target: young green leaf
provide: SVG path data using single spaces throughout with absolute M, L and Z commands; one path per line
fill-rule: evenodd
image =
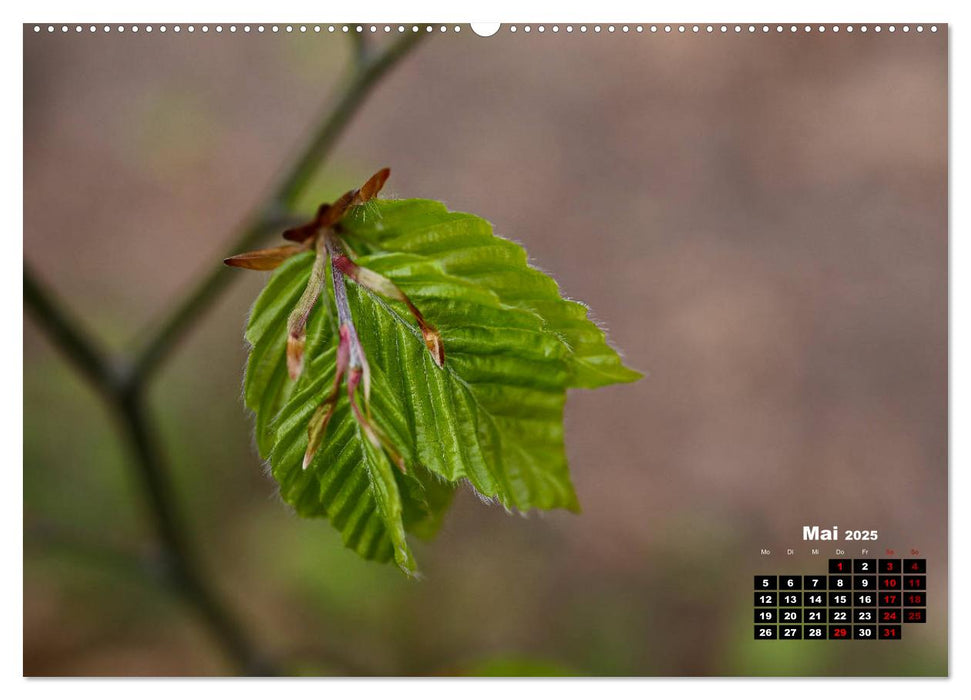
M 245 382 L 245 401 L 256 415 L 256 440 L 261 455 L 268 460 L 282 496 L 300 515 L 327 517 L 349 546 L 366 559 L 393 560 L 408 574 L 416 570 L 407 535 L 431 536 L 440 523 L 457 482 L 467 481 L 477 493 L 510 509 L 580 509 L 568 472 L 564 446 L 563 413 L 567 389 L 634 381 L 641 375 L 625 367 L 581 304 L 564 299 L 552 278 L 529 266 L 523 248 L 494 234 L 487 221 L 428 200 L 373 201 L 388 173 L 383 170 L 359 190 L 349 192 L 333 205 L 322 205 L 314 222 L 294 230 L 307 251 L 283 257 L 274 252 L 257 260 L 282 259 L 253 308 L 245 336 L 251 347 Z
M 396 201 L 380 201 L 353 211 L 339 224 L 350 240 L 366 244 L 367 250 L 375 252 L 375 257 L 361 263 L 405 286 L 403 278 L 409 274 L 411 262 L 426 261 L 443 273 L 460 278 L 492 291 L 503 304 L 533 312 L 541 318 L 546 329 L 557 335 L 569 350 L 570 387 L 591 388 L 636 381 L 642 374 L 624 366 L 616 351 L 607 344 L 604 332 L 588 319 L 587 307 L 581 303 L 563 298 L 556 283 L 551 277 L 528 265 L 526 250 L 513 242 L 494 235 L 489 222 L 470 214 L 448 211 L 443 204 L 431 200 L 411 199 Z M 417 293 L 422 289 L 420 280 L 413 290 Z

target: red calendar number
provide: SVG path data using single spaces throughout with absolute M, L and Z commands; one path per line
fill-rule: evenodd
M 926 610 L 922 608 L 918 609 L 911 609 L 905 610 L 905 621 L 908 623 L 922 623 L 926 622 Z
M 907 576 L 904 580 L 904 588 L 907 590 L 922 590 L 926 589 L 926 575 L 917 575 L 913 576 Z

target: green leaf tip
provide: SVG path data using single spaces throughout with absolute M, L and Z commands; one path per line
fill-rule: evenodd
M 255 414 L 256 443 L 286 501 L 303 517 L 327 517 L 349 547 L 366 559 L 395 562 L 407 575 L 418 575 L 408 536 L 431 537 L 439 527 L 458 483 L 465 481 L 483 498 L 516 510 L 562 508 L 579 513 L 579 503 L 569 475 L 564 445 L 563 414 L 567 390 L 633 382 L 642 375 L 625 366 L 583 304 L 563 298 L 554 279 L 529 266 L 524 248 L 493 233 L 490 223 L 470 214 L 449 211 L 439 202 L 419 199 L 375 200 L 390 172 L 384 168 L 361 187 L 320 208 L 313 220 L 284 234 L 297 244 L 236 257 L 235 267 L 274 270 L 251 312 L 245 335 L 250 347 L 244 386 L 245 403 Z

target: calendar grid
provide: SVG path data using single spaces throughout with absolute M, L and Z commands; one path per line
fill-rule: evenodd
M 922 559 L 829 559 L 827 573 L 804 575 L 757 575 L 754 579 L 754 634 L 756 640 L 901 640 L 904 624 L 927 622 L 926 560 Z

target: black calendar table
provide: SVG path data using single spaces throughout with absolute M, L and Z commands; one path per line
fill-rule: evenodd
M 900 640 L 906 624 L 927 622 L 926 559 L 830 559 L 827 571 L 816 574 L 758 575 L 754 578 L 754 635 L 756 640 L 796 640 L 800 639 L 861 640 Z

